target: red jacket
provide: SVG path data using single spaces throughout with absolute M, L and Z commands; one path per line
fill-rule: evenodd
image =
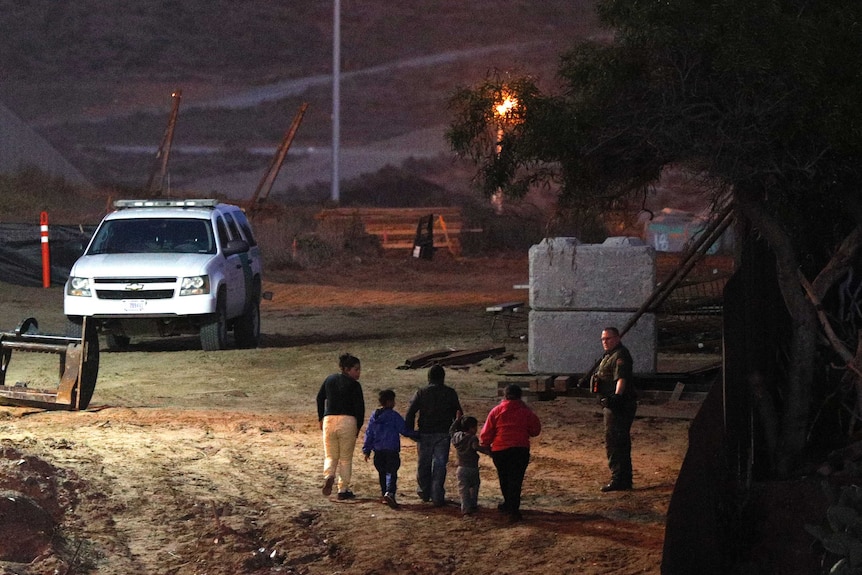
M 480 434 L 480 443 L 485 446 L 490 445 L 492 452 L 495 452 L 514 447 L 530 447 L 530 437 L 538 436 L 541 430 L 540 421 L 533 411 L 520 399 L 504 399 L 489 412 Z

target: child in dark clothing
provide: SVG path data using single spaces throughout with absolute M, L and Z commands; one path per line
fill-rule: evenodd
M 378 398 L 381 407 L 373 412 L 367 424 L 362 451 L 367 462 L 373 451 L 374 455 L 373 463 L 378 473 L 383 501 L 391 507 L 396 509 L 397 474 L 400 467 L 400 435 L 407 435 L 405 421 L 401 415 L 394 410 L 395 402 L 395 392 L 388 389 L 380 392 Z
M 489 454 L 490 450 L 484 446 L 480 446 L 477 434 L 478 424 L 476 417 L 465 416 L 455 420 L 450 428 L 451 441 L 457 452 L 458 460 L 457 476 L 458 480 L 462 514 L 466 516 L 475 512 L 478 507 L 477 501 L 480 484 L 479 465 L 479 452 Z

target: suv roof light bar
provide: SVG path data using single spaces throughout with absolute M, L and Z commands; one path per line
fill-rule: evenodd
M 116 208 L 127 208 L 170 207 L 214 207 L 220 202 L 216 199 L 186 199 L 182 200 L 166 199 L 141 199 L 137 200 L 133 199 L 115 200 L 112 205 Z

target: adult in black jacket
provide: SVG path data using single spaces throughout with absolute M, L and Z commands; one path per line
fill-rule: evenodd
M 445 371 L 442 366 L 434 365 L 428 370 L 428 385 L 418 390 L 411 400 L 409 408 L 405 416 L 406 427 L 409 432 L 418 431 L 417 449 L 418 455 L 417 472 L 418 494 L 423 501 L 432 501 L 437 507 L 445 505 L 445 486 L 450 440 L 449 429 L 454 420 L 461 417 L 462 411 L 457 392 L 451 387 L 445 385 Z
M 323 495 L 330 496 L 336 478 L 338 482 L 338 500 L 344 500 L 356 498 L 350 488 L 352 472 L 352 460 L 359 431 L 365 416 L 364 398 L 359 380 L 361 372 L 360 360 L 351 354 L 345 353 L 339 357 L 339 365 L 341 372 L 328 376 L 323 383 L 316 397 L 318 417 L 323 434 L 324 452 L 324 484 L 322 489 Z

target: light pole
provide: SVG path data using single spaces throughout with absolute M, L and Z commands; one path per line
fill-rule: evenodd
M 340 199 L 339 186 L 340 134 L 340 46 L 341 42 L 340 35 L 340 0 L 334 0 L 333 21 L 333 39 L 332 108 L 332 136 L 331 199 L 334 203 L 338 204 Z

